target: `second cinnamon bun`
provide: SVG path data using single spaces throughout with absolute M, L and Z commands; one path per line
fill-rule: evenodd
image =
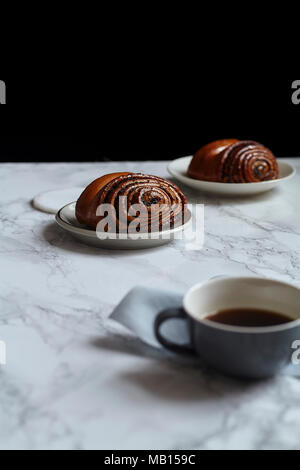
M 275 157 L 271 151 L 260 143 L 253 141 L 240 141 L 236 139 L 228 139 L 216 141 L 205 146 L 196 153 L 189 167 L 188 174 L 191 178 L 205 181 L 227 183 L 254 183 L 278 179 L 279 175 L 279 169 L 277 161 Z

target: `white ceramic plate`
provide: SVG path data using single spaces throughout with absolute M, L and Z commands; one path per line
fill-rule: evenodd
M 169 243 L 174 239 L 176 235 L 181 233 L 184 238 L 184 231 L 188 229 L 192 223 L 192 215 L 189 210 L 188 221 L 183 225 L 170 230 L 158 233 L 144 234 L 137 234 L 138 238 L 134 238 L 128 235 L 124 236 L 105 234 L 106 238 L 104 239 L 98 237 L 96 231 L 80 224 L 77 220 L 75 214 L 76 201 L 61 208 L 56 215 L 56 221 L 60 227 L 64 229 L 81 242 L 90 245 L 104 249 L 129 250 L 143 249 L 157 247 Z
M 281 160 L 278 161 L 280 174 L 280 179 L 258 183 L 238 184 L 233 184 L 209 182 L 197 180 L 191 178 L 186 175 L 193 156 L 189 157 L 185 157 L 172 161 L 168 166 L 168 171 L 172 176 L 186 185 L 198 191 L 217 194 L 241 196 L 253 195 L 269 191 L 284 182 L 295 176 L 296 172 L 295 168 L 288 163 Z

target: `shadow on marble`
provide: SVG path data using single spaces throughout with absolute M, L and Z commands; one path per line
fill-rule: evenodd
M 223 197 L 218 199 L 218 204 L 220 205 L 224 204 L 229 205 L 243 205 L 251 203 L 255 204 L 264 203 L 265 203 L 279 196 L 282 190 L 279 188 L 275 188 L 270 191 L 260 194 L 250 196 L 246 196 L 235 198 L 231 197 L 233 196 L 228 196 L 224 195 Z M 209 202 L 210 198 L 208 195 L 208 200 Z
M 157 360 L 162 364 L 178 367 L 184 367 L 185 370 L 195 370 L 203 373 L 208 370 L 207 366 L 200 362 L 199 358 L 195 357 L 195 359 L 185 356 L 175 355 L 163 349 L 158 349 L 146 344 L 138 338 L 134 336 L 130 336 L 130 337 L 119 334 L 112 334 L 109 336 L 96 338 L 89 342 L 90 345 L 98 349 L 118 353 L 140 357 L 148 358 Z
M 166 359 L 170 360 L 169 354 L 163 351 L 152 347 L 146 344 L 136 337 L 131 337 L 115 334 L 105 337 L 101 337 L 93 339 L 88 343 L 94 348 L 103 350 L 135 356 L 140 357 L 147 357 L 156 358 L 162 360 Z
M 223 376 L 212 370 L 190 369 L 174 364 L 163 363 L 153 366 L 149 365 L 140 370 L 125 372 L 118 377 L 118 380 L 127 382 L 143 390 L 148 394 L 169 402 L 196 402 L 226 400 L 229 398 L 234 399 L 260 388 L 262 382 L 254 381 L 245 381 Z
M 262 380 L 247 380 L 234 378 L 225 376 L 199 362 L 197 357 L 194 362 L 182 356 L 177 356 L 169 353 L 163 350 L 158 350 L 146 345 L 137 338 L 127 338 L 120 335 L 114 335 L 95 339 L 89 343 L 93 347 L 112 352 L 131 355 L 155 360 L 155 363 L 140 370 L 126 372 L 122 373 L 119 379 L 128 382 L 142 389 L 148 393 L 169 401 L 202 401 L 206 398 L 211 400 L 214 394 L 217 397 L 245 393 L 254 390 L 263 383 L 270 382 L 275 379 Z
M 75 253 L 94 256 L 105 256 L 109 257 L 116 256 L 121 257 L 119 256 L 127 257 L 135 253 L 144 253 L 157 251 L 162 247 L 154 247 L 141 250 L 107 250 L 87 245 L 75 239 L 70 235 L 62 230 L 55 222 L 53 222 L 48 224 L 43 228 L 42 235 L 46 242 L 53 246 L 57 247 L 59 249 Z

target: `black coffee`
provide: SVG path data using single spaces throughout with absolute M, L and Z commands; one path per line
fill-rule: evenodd
M 208 316 L 207 319 L 214 322 L 221 324 L 233 326 L 248 327 L 262 327 L 275 326 L 285 324 L 295 320 L 283 314 L 279 313 L 266 311 L 262 310 L 252 309 L 231 309 L 227 310 L 221 311 L 216 314 Z

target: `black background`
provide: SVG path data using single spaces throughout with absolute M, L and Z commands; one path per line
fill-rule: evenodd
M 96 76 L 44 76 L 36 74 L 31 77 L 0 77 L 7 83 L 7 106 L 0 106 L 0 161 L 73 161 L 167 159 L 192 154 L 203 145 L 215 139 L 230 137 L 257 140 L 270 147 L 278 157 L 300 156 L 300 144 L 298 136 L 300 131 L 300 106 L 293 105 L 291 100 L 293 80 L 272 78 L 254 79 L 211 77 L 189 75 L 183 80 L 175 75 L 133 75 L 109 77 L 102 73 Z

